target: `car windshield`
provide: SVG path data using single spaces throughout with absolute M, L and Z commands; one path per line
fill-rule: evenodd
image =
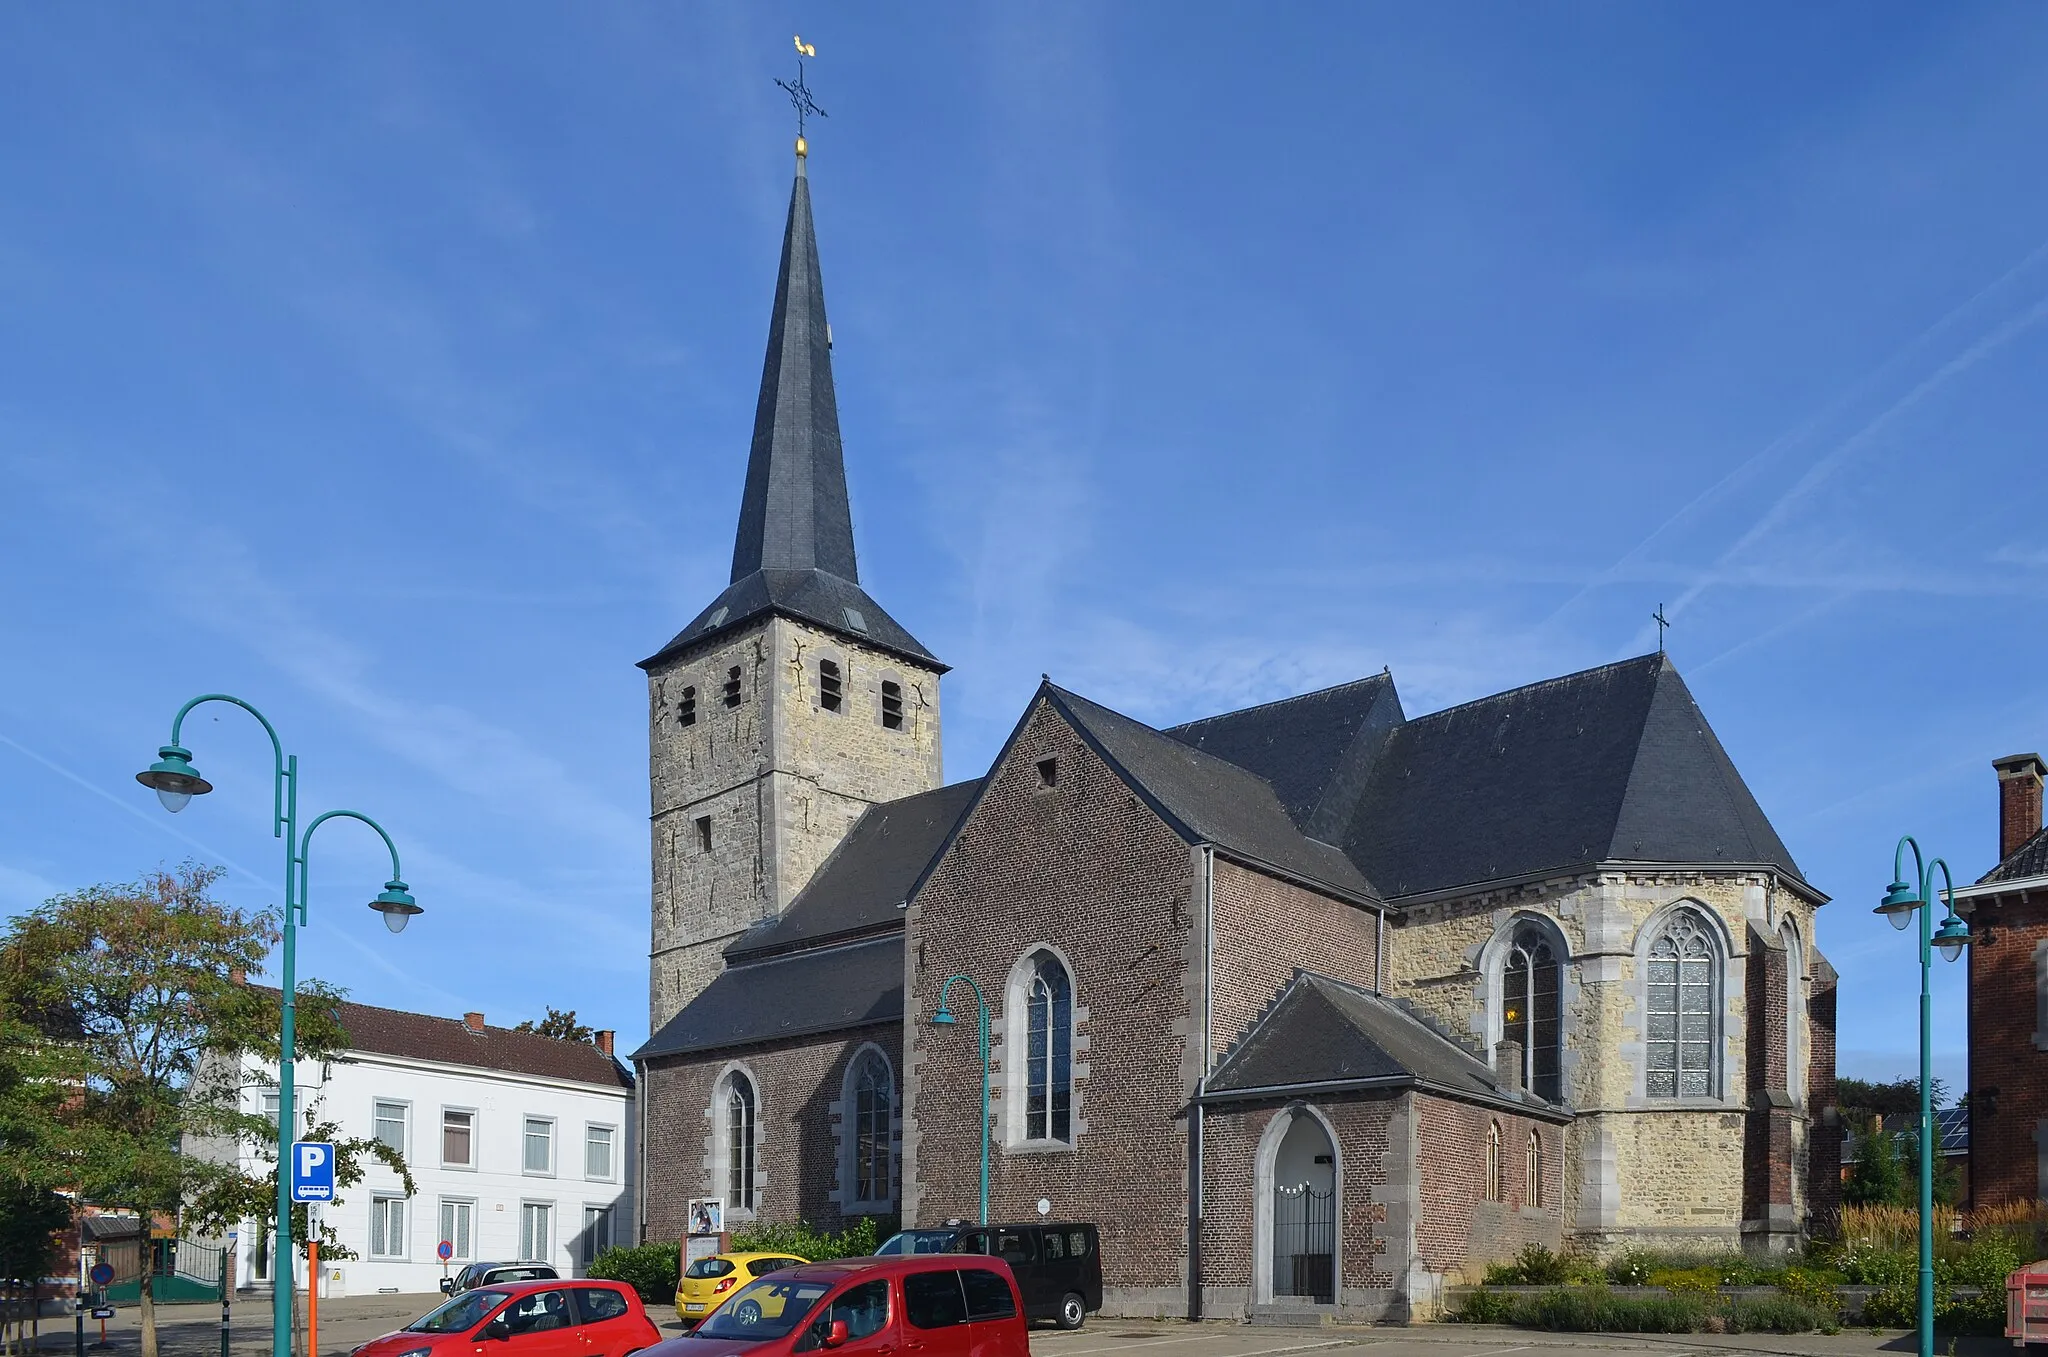
M 767 1341 L 785 1337 L 796 1329 L 831 1287 L 826 1281 L 787 1280 L 778 1274 L 749 1283 L 693 1331 L 695 1337 L 739 1341 Z
M 480 1323 L 507 1298 L 502 1292 L 471 1291 L 450 1299 L 407 1327 L 407 1332 L 438 1333 L 465 1332 Z

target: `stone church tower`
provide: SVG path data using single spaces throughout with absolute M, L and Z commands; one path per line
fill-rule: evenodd
M 938 787 L 941 775 L 939 680 L 946 668 L 860 587 L 831 368 L 831 336 L 825 313 L 804 153 L 799 147 L 729 586 L 657 654 L 640 663 L 649 679 L 652 896 L 650 1030 L 657 1031 L 724 969 L 723 950 L 738 934 L 785 909 L 867 806 Z

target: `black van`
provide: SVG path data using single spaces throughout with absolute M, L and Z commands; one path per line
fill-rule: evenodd
M 1103 1287 L 1097 1226 L 1084 1223 L 1030 1223 L 1026 1224 L 960 1227 L 949 1252 L 989 1254 L 1008 1261 L 1020 1287 L 1027 1319 L 1053 1319 L 1063 1329 L 1079 1329 L 1087 1314 L 1102 1307 Z

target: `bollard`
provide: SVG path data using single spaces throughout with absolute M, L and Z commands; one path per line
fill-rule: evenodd
M 85 1298 L 83 1288 L 80 1287 L 74 1304 L 75 1324 L 75 1343 L 76 1357 L 85 1357 Z

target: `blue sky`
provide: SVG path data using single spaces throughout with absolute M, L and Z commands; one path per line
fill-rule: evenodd
M 789 179 L 791 31 L 817 43 L 812 173 L 864 582 L 946 661 L 947 775 L 982 770 L 1041 674 L 1162 725 L 1392 667 L 1411 714 L 1650 649 L 1661 602 L 1679 666 L 1810 879 L 1833 896 L 1818 941 L 1844 975 L 1844 1071 L 1903 1074 L 1913 1051 L 1911 951 L 1869 914 L 1907 829 L 1975 878 L 1995 851 L 1993 756 L 2048 746 L 2047 187 L 2048 9 L 1860 4 L 1794 6 L 827 6 L 13 7 L 0 12 L 0 503 L 0 776 L 0 909 L 191 857 L 230 864 L 234 900 L 276 899 L 262 735 L 234 713 L 196 718 L 186 740 L 221 790 L 172 820 L 132 781 L 185 696 L 225 688 L 264 707 L 302 758 L 306 809 L 361 808 L 391 827 L 427 915 L 395 940 L 361 906 L 385 874 L 374 840 L 342 824 L 316 839 L 304 966 L 367 1001 L 509 1021 L 565 1006 L 636 1041 L 645 1031 L 645 657 L 724 585 Z M 1944 1066 L 1960 1084 L 1962 968 L 1937 974 Z

